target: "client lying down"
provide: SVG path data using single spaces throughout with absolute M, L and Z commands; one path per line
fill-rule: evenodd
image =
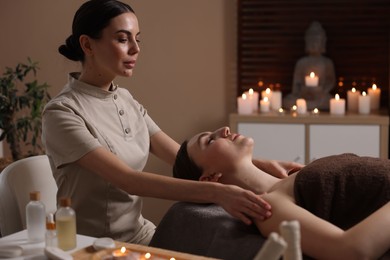
M 252 164 L 253 139 L 236 134 L 231 134 L 228 126 L 212 132 L 205 132 L 197 135 L 182 144 L 177 156 L 173 171 L 175 177 L 203 181 L 211 181 L 229 184 L 234 184 L 253 191 L 261 196 L 272 205 L 272 216 L 264 221 L 254 221 L 262 235 L 267 236 L 272 232 L 278 232 L 280 223 L 284 221 L 296 220 L 300 223 L 302 249 L 305 255 L 318 259 L 377 259 L 385 253 L 390 247 L 390 166 L 390 161 L 371 157 L 361 157 L 351 154 L 336 155 L 319 159 L 283 179 L 276 178 L 258 169 Z

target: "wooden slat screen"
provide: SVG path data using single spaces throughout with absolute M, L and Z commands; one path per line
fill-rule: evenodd
M 343 78 L 344 87 L 336 87 L 332 93 L 340 93 L 343 97 L 352 86 L 352 82 L 356 82 L 358 90 L 366 90 L 374 81 L 382 90 L 381 107 L 389 107 L 390 50 L 390 0 L 246 0 L 238 0 L 238 81 L 237 96 L 250 88 L 261 90 L 270 85 L 280 83 L 283 95 L 290 93 L 295 63 L 301 57 L 305 55 L 304 33 L 312 21 L 319 21 L 327 33 L 327 43 L 325 55 L 333 60 L 337 78 Z M 264 81 L 264 87 L 258 87 L 258 81 Z

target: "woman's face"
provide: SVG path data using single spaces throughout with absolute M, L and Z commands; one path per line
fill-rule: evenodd
M 109 75 L 113 77 L 118 76 L 122 76 L 131 77 L 140 50 L 139 45 L 139 34 L 140 36 L 138 21 L 134 13 L 127 12 L 113 18 L 107 27 L 103 29 L 101 39 L 91 39 L 92 60 L 93 64 L 101 75 Z
M 243 158 L 251 158 L 253 149 L 253 139 L 242 136 L 242 135 L 230 133 L 230 129 L 228 127 L 224 127 L 212 132 L 204 132 L 194 136 L 188 142 L 187 148 L 190 158 L 200 167 L 205 171 L 220 172 L 232 171 L 232 167 L 236 167 Z

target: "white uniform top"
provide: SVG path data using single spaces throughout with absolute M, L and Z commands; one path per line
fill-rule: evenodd
M 74 162 L 89 152 L 99 147 L 103 147 L 112 152 L 133 169 L 138 171 L 142 171 L 147 161 L 150 147 L 150 137 L 161 130 L 149 116 L 143 106 L 138 103 L 126 89 L 112 86 L 109 92 L 77 80 L 79 73 L 70 73 L 68 82 L 61 93 L 50 101 L 46 106 L 43 113 L 42 141 L 45 146 L 58 187 L 57 199 L 61 197 L 70 197 L 76 213 L 77 225 L 77 233 L 97 237 L 107 236 L 117 240 L 135 243 L 147 243 L 153 234 L 155 226 L 141 216 L 142 200 L 137 196 L 131 195 L 109 183 L 99 176 L 80 167 Z

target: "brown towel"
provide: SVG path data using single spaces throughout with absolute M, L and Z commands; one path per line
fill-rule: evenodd
M 366 217 L 382 206 L 390 200 L 390 160 L 368 157 L 362 157 L 352 154 L 342 154 L 321 158 L 311 163 L 302 169 L 298 174 L 295 181 L 295 197 L 297 204 L 313 213 L 319 217 L 332 223 L 345 230 L 359 222 Z

